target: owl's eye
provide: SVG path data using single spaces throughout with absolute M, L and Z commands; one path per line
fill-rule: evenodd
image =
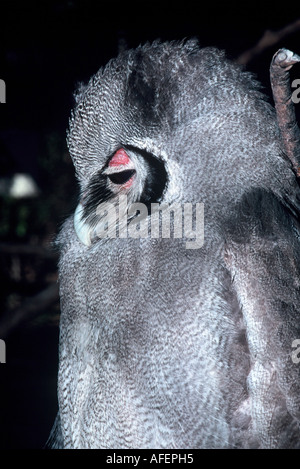
M 127 189 L 132 186 L 133 181 L 132 177 L 136 172 L 133 162 L 124 149 L 125 148 L 121 148 L 116 151 L 108 163 L 108 165 L 104 172 L 107 176 L 110 181 L 114 184 L 123 186 Z
M 124 184 L 128 181 L 129 181 L 131 177 L 135 174 L 135 170 L 133 169 L 129 169 L 119 172 L 113 173 L 108 175 L 108 177 L 112 183 L 117 184 Z

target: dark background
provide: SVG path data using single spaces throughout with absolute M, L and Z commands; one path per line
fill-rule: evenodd
M 0 449 L 42 448 L 50 431 L 57 409 L 56 386 L 58 346 L 59 303 L 56 292 L 51 290 L 57 279 L 57 255 L 52 243 L 64 219 L 72 212 L 77 200 L 77 186 L 65 141 L 65 134 L 73 102 L 72 93 L 80 81 L 85 81 L 123 47 L 131 47 L 159 38 L 167 40 L 197 37 L 202 46 L 211 45 L 225 49 L 232 59 L 237 59 L 241 53 L 254 46 L 267 30 L 280 30 L 300 17 L 297 5 L 264 2 L 238 5 L 228 2 L 154 2 L 70 1 L 28 2 L 4 1 L 0 2 L 0 78 L 6 82 L 6 103 L 0 105 L 0 178 L 11 178 L 15 172 L 31 174 L 39 189 L 39 196 L 15 200 L 4 193 L 0 197 L 0 337 L 6 341 L 6 364 L 0 364 Z M 276 44 L 266 49 L 246 64 L 246 68 L 256 73 L 266 92 L 270 96 L 269 67 L 271 57 L 278 48 L 284 46 L 300 54 L 300 30 L 285 37 Z M 300 76 L 299 66 L 292 70 L 295 78 Z M 46 300 L 40 302 L 40 292 L 46 292 Z

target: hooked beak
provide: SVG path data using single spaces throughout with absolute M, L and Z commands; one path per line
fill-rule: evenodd
M 83 211 L 83 206 L 81 202 L 77 205 L 74 215 L 74 225 L 75 231 L 79 239 L 84 245 L 89 246 L 91 245 L 91 240 L 92 232 L 91 234 L 92 229 L 87 223 L 83 221 L 82 217 Z

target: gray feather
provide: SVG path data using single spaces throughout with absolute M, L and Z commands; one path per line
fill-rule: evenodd
M 123 52 L 100 70 L 80 92 L 70 122 L 68 142 L 80 186 L 83 205 L 90 192 L 90 185 L 118 148 L 127 148 L 138 168 L 144 168 L 141 182 L 151 178 L 151 161 L 143 164 L 143 152 L 152 155 L 164 165 L 167 181 L 158 203 L 204 203 L 204 247 L 188 250 L 185 238 L 94 239 L 88 247 L 78 239 L 71 216 L 65 223 L 58 239 L 61 251 L 59 268 L 61 301 L 60 352 L 58 391 L 61 436 L 55 444 L 67 448 L 300 448 L 300 395 L 299 366 L 291 361 L 292 341 L 300 337 L 299 254 L 299 186 L 288 161 L 284 158 L 274 112 L 261 93 L 254 78 L 226 59 L 224 53 L 212 48 L 199 48 L 195 41 L 147 44 L 135 50 Z M 139 202 L 140 191 L 132 187 L 129 202 Z

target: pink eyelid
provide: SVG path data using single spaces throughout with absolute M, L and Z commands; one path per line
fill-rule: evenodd
M 117 151 L 113 156 L 109 162 L 108 166 L 111 167 L 115 167 L 128 165 L 130 163 L 130 159 L 125 150 L 121 148 L 122 149 L 117 150 Z

